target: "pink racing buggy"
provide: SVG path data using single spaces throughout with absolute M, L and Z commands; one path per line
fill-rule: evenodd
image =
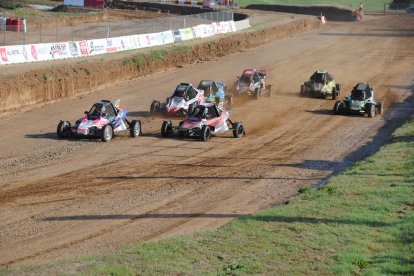
M 198 138 L 203 141 L 208 141 L 211 137 L 213 135 L 219 134 L 227 131 L 232 130 L 234 138 L 241 138 L 245 133 L 245 129 L 242 122 L 234 122 L 229 119 L 230 110 L 226 108 L 219 109 L 215 104 L 206 103 L 197 106 L 194 111 L 190 114 L 186 120 L 180 122 L 178 126 L 174 126 L 170 120 L 165 120 L 162 125 L 161 132 L 162 137 L 167 137 L 171 135 L 176 135 L 180 138 L 192 138 L 190 137 Z
M 102 100 L 95 103 L 89 111 L 85 111 L 85 115 L 81 118 L 73 125 L 67 121 L 60 121 L 57 127 L 57 136 L 60 138 L 90 137 L 95 138 L 99 138 L 103 141 L 106 142 L 111 141 L 115 133 L 116 134 L 130 130 L 130 136 L 137 137 L 141 134 L 141 123 L 138 119 L 130 121 L 126 118 L 128 111 L 128 109 L 119 105 L 119 100 L 114 104 L 106 100 Z

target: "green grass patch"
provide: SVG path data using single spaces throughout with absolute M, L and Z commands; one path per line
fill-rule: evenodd
M 156 62 L 163 63 L 170 54 L 179 53 L 184 53 L 189 52 L 191 48 L 187 46 L 174 46 L 169 48 L 151 51 L 150 53 L 141 53 L 134 55 L 131 57 L 127 57 L 123 59 L 123 65 L 127 66 L 133 64 L 137 67 L 136 68 L 139 72 L 143 71 L 145 66 L 150 63 L 155 61 Z
M 236 219 L 217 231 L 211 231 L 133 246 L 114 253 L 68 260 L 54 265 L 6 269 L 0 270 L 0 274 L 23 274 L 41 270 L 43 274 L 72 273 L 91 275 L 136 275 L 171 274 L 214 275 L 277 274 L 285 275 L 308 274 L 322 275 L 329 274 L 354 274 L 377 275 L 414 274 L 414 120 L 410 119 L 404 126 L 397 130 L 388 144 L 384 146 L 375 154 L 349 168 L 341 174 L 330 179 L 325 186 L 314 189 L 305 189 L 287 205 L 269 209 Z M 154 58 L 162 58 L 162 53 L 153 54 Z

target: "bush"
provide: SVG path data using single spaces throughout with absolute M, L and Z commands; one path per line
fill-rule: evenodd
M 11 1 L 0 1 L 0 6 L 1 8 L 13 10 L 14 9 L 23 7 L 22 5 L 18 3 L 14 3 Z

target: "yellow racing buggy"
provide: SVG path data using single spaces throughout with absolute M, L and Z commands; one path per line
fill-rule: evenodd
M 300 96 L 309 96 L 323 98 L 331 97 L 334 101 L 340 93 L 340 85 L 336 83 L 334 77 L 331 73 L 321 70 L 317 70 L 319 71 L 314 72 L 310 79 L 303 84 L 300 88 Z

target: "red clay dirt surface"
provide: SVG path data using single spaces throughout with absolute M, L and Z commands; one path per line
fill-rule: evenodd
M 285 202 L 303 186 L 312 186 L 377 149 L 404 120 L 413 113 L 413 31 L 407 26 L 414 26 L 414 16 L 373 16 L 363 23 L 328 23 L 324 28 L 296 35 L 242 52 L 134 79 L 25 112 L 19 112 L 0 117 L 1 140 L 0 149 L 0 265 L 5 266 L 50 262 L 65 258 L 110 251 L 129 245 L 176 235 L 220 227 L 232 218 Z M 201 79 L 214 79 L 232 83 L 245 67 L 269 69 L 268 83 L 273 84 L 274 97 L 259 100 L 243 101 L 237 99 L 230 118 L 245 122 L 247 135 L 240 139 L 234 139 L 230 133 L 214 137 L 207 143 L 196 140 L 162 139 L 159 133 L 163 118 L 149 118 L 148 112 L 152 99 L 164 100 L 180 81 L 197 84 Z M 130 117 L 141 116 L 144 135 L 135 139 L 126 135 L 117 137 L 107 144 L 96 140 L 58 140 L 54 131 L 60 119 L 74 121 L 98 99 L 118 100 L 130 109 Z M 386 100 L 386 114 L 372 118 L 357 116 L 334 116 L 331 112 L 334 100 L 299 97 L 299 87 L 317 68 L 331 71 L 342 86 L 340 98 L 348 94 L 355 83 L 367 80 L 374 88 L 376 100 Z

